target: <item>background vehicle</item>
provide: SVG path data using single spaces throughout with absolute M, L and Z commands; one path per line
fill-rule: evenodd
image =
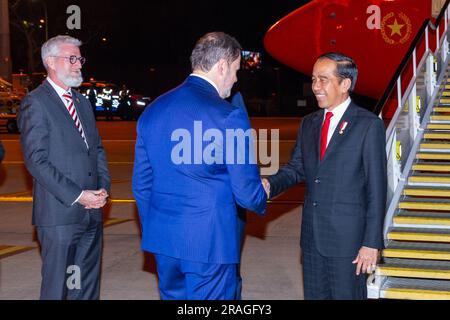
M 90 90 L 94 90 L 96 93 L 96 111 L 97 115 L 105 115 L 104 103 L 105 99 L 109 99 L 109 95 L 112 100 L 112 111 L 114 116 L 118 116 L 123 120 L 137 120 L 146 107 L 150 103 L 150 98 L 137 94 L 128 94 L 126 98 L 120 96 L 121 89 L 115 84 L 104 81 L 91 80 L 91 81 L 82 83 L 82 84 L 79 88 L 80 93 L 84 95 L 87 99 Z
M 0 118 L 1 122 L 0 123 L 6 125 L 7 131 L 10 133 L 18 133 L 18 128 L 16 118 L 20 105 L 21 100 L 19 96 L 12 91 L 12 85 L 0 78 Z
M 104 95 L 103 93 L 106 88 L 112 88 L 112 103 L 113 113 L 117 112 L 117 108 L 119 103 L 118 96 L 118 89 L 117 85 L 103 81 L 90 81 L 88 82 L 84 82 L 79 88 L 80 93 L 87 97 L 89 89 L 95 89 L 97 93 L 97 97 L 96 110 L 100 115 L 104 110 L 103 105 L 104 99 Z
M 151 98 L 138 95 L 132 95 L 132 100 L 133 102 L 131 108 L 132 106 L 133 118 L 134 120 L 138 120 L 138 119 L 145 109 L 150 103 L 151 102 Z
M 3 113 L 10 114 L 15 114 L 20 104 L 21 99 L 18 95 L 12 92 L 12 86 L 7 82 L 1 79 L 0 84 L 0 113 L 5 114 Z

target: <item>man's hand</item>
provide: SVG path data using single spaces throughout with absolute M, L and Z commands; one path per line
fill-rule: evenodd
M 106 203 L 106 201 L 109 195 L 105 189 L 101 189 L 99 190 L 84 190 L 78 202 L 86 208 L 84 209 L 99 209 L 103 207 Z
M 362 246 L 356 258 L 352 263 L 357 264 L 356 271 L 356 275 L 358 275 L 362 272 L 363 273 L 371 273 L 375 271 L 376 266 L 378 258 L 378 250 L 376 249 Z
M 262 184 L 267 196 L 267 199 L 271 198 L 270 197 L 270 185 L 269 181 L 265 178 L 262 178 L 261 180 Z
M 99 195 L 103 197 L 108 198 L 109 196 L 108 192 L 103 188 L 101 189 L 97 190 L 99 191 L 94 191 L 94 193 L 98 192 L 97 195 Z

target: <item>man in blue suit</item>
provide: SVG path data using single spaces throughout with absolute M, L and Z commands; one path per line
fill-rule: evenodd
M 144 112 L 138 121 L 133 180 L 133 191 L 138 207 L 142 229 L 142 249 L 155 254 L 161 299 L 236 299 L 239 295 L 239 284 L 238 269 L 243 221 L 239 219 L 236 208 L 237 204 L 259 214 L 265 213 L 267 196 L 261 184 L 259 170 L 251 154 L 251 142 L 244 138 L 244 144 L 235 137 L 250 132 L 250 124 L 248 118 L 242 108 L 236 107 L 225 100 L 230 94 L 232 86 L 237 80 L 236 73 L 239 68 L 241 47 L 235 39 L 224 33 L 214 32 L 205 35 L 197 41 L 190 58 L 193 72 L 180 86 L 156 99 Z
M 4 157 L 5 152 L 4 149 L 4 148 L 1 141 L 0 142 L 0 163 L 1 163 Z
M 338 53 L 330 53 L 320 56 L 313 68 L 312 88 L 321 110 L 305 117 L 301 124 L 291 159 L 278 173 L 263 181 L 272 198 L 297 183 L 306 182 L 306 191 L 302 220 L 301 241 L 305 299 L 367 299 L 365 274 L 373 271 L 377 262 L 378 254 L 383 245 L 382 230 L 385 211 L 387 175 L 386 171 L 385 130 L 382 120 L 375 115 L 359 107 L 351 101 L 349 95 L 355 86 L 357 77 L 357 66 L 351 58 Z

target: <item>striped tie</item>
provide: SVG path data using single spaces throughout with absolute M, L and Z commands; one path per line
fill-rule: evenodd
M 83 128 L 77 114 L 76 108 L 75 108 L 72 96 L 70 90 L 62 95 L 66 102 L 66 106 L 68 111 L 74 122 L 77 128 L 87 147 L 89 147 L 88 146 L 84 132 Z

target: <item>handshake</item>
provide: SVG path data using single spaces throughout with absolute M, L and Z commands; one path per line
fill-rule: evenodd
M 267 196 L 267 199 L 271 198 L 270 197 L 270 185 L 269 181 L 265 178 L 262 178 L 261 181 L 262 184 Z
M 77 201 L 82 205 L 83 205 L 85 209 L 99 209 L 103 207 L 106 203 L 109 196 L 106 190 L 102 188 L 103 189 L 97 190 L 83 190 L 83 191 L 79 200 Z

